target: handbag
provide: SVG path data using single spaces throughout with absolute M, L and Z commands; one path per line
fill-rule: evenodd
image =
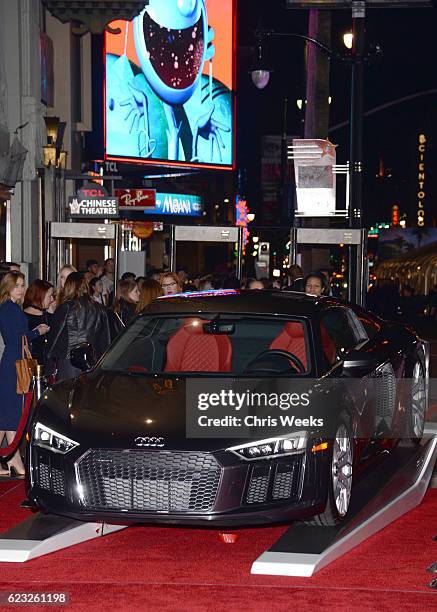
M 23 334 L 22 339 L 22 358 L 15 361 L 16 366 L 17 380 L 16 390 L 17 394 L 24 394 L 29 392 L 32 377 L 36 375 L 37 369 L 37 360 L 33 358 L 29 348 L 27 337 Z

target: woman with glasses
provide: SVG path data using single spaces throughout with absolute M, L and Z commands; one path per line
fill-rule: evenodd
M 179 278 L 176 273 L 172 272 L 165 272 L 160 275 L 159 283 L 160 283 L 162 290 L 164 295 L 169 295 L 179 293 L 183 290 L 180 284 Z

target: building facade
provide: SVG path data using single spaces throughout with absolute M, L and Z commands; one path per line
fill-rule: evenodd
M 71 25 L 62 23 L 49 14 L 40 0 L 0 0 L 0 157 L 7 152 L 16 132 L 27 153 L 22 177 L 10 194 L 0 189 L 0 258 L 19 262 L 29 282 L 38 277 L 45 276 L 48 269 L 47 258 L 51 258 L 52 280 L 55 275 L 55 269 L 66 260 L 64 244 L 48 251 L 47 222 L 64 219 L 67 198 L 75 186 L 65 177 L 70 168 L 80 173 L 81 161 L 81 141 L 83 132 L 91 129 L 91 52 L 90 35 L 80 36 L 73 34 Z M 54 126 L 62 126 L 58 133 L 60 140 L 56 143 L 50 130 Z M 50 158 L 50 145 L 56 145 L 56 158 Z M 59 156 L 60 150 L 67 155 Z

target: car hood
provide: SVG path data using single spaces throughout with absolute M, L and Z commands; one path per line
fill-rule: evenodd
M 222 439 L 186 438 L 186 381 L 183 377 L 173 378 L 138 376 L 133 376 L 113 373 L 91 372 L 74 380 L 55 385 L 40 401 L 35 418 L 48 426 L 80 443 L 82 447 L 139 448 L 137 438 L 142 437 L 164 438 L 164 449 L 199 450 L 219 450 L 248 440 L 246 439 Z

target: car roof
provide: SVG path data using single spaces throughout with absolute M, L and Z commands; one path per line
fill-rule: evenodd
M 159 313 L 165 314 L 172 313 L 182 314 L 186 313 L 201 312 L 258 313 L 262 314 L 303 316 L 311 318 L 328 306 L 346 304 L 334 298 L 313 296 L 300 292 L 272 290 L 219 290 L 213 291 L 182 293 L 160 297 L 143 310 L 144 314 Z

